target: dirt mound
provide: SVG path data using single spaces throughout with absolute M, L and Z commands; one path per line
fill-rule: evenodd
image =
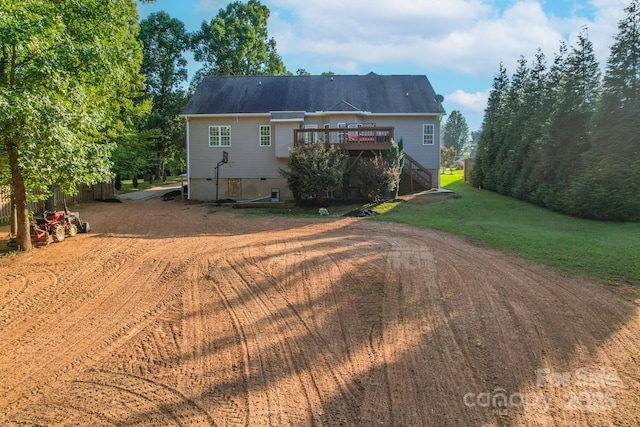
M 234 215 L 225 207 L 208 216 L 206 206 L 164 202 L 158 198 L 117 204 L 88 204 L 77 208 L 94 231 L 27 253 L 0 257 L 0 425 L 200 425 L 356 425 L 440 426 L 503 425 L 640 425 L 640 319 L 637 290 L 559 276 L 546 269 L 442 233 L 393 224 L 349 219 L 324 220 Z

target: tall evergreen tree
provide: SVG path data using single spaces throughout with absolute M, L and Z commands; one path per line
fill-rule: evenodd
M 461 154 L 463 147 L 469 142 L 469 128 L 465 118 L 459 110 L 453 110 L 448 117 L 444 127 L 442 139 L 443 145 L 453 149 L 457 154 Z
M 504 136 L 501 120 L 506 108 L 506 98 L 509 85 L 509 80 L 506 69 L 501 62 L 498 73 L 494 77 L 492 87 L 485 112 L 475 160 L 471 175 L 471 181 L 473 185 L 492 190 L 496 189 L 495 169 L 497 156 L 500 146 Z
M 568 201 L 566 191 L 572 178 L 581 168 L 581 156 L 590 146 L 589 140 L 592 129 L 592 121 L 600 86 L 601 76 L 593 47 L 585 30 L 578 37 L 577 45 L 573 47 L 563 66 L 563 76 L 557 83 L 556 95 L 549 124 L 546 126 L 542 142 L 543 146 L 539 153 L 536 170 L 540 180 L 533 197 L 533 201 L 557 210 L 565 210 Z
M 530 178 L 535 168 L 535 146 L 541 136 L 543 128 L 548 123 L 549 111 L 546 107 L 545 99 L 547 84 L 546 60 L 542 51 L 538 50 L 535 62 L 529 73 L 528 78 L 525 83 L 524 96 L 520 118 L 521 126 L 520 130 L 521 136 L 514 147 L 512 167 L 515 168 L 510 173 L 513 178 L 510 194 L 521 199 L 529 199 L 532 190 L 529 186 Z
M 617 34 L 608 59 L 601 95 L 594 118 L 594 127 L 591 136 L 591 147 L 585 154 L 579 177 L 575 178 L 567 195 L 571 198 L 571 212 L 579 215 L 612 220 L 640 220 L 640 23 L 640 0 L 632 0 L 625 10 L 625 17 L 619 22 Z
M 549 112 L 549 120 L 542 129 L 542 135 L 532 148 L 532 155 L 535 160 L 534 169 L 529 178 L 528 188 L 532 189 L 528 199 L 535 203 L 542 204 L 542 200 L 545 186 L 549 183 L 553 173 L 546 163 L 548 162 L 547 158 L 554 159 L 556 155 L 557 146 L 552 138 L 549 134 L 549 129 L 553 121 L 554 114 L 556 114 L 558 109 L 558 101 L 561 97 L 563 84 L 566 77 L 568 49 L 565 42 L 561 41 L 558 52 L 555 54 L 554 61 L 547 74 L 543 108 Z
M 511 80 L 511 84 L 507 92 L 506 101 L 506 107 L 499 122 L 504 132 L 504 138 L 500 143 L 496 159 L 495 172 L 496 190 L 503 194 L 511 194 L 514 180 L 521 162 L 519 154 L 516 150 L 522 143 L 523 129 L 527 124 L 527 112 L 524 104 L 526 90 L 530 77 L 530 71 L 527 65 L 527 61 L 522 55 L 518 62 L 518 67 Z

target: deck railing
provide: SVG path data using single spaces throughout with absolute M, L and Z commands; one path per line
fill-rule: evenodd
M 295 146 L 305 145 L 319 141 L 329 144 L 337 145 L 344 150 L 385 150 L 391 148 L 391 142 L 394 137 L 394 128 L 390 127 L 362 127 L 358 128 L 334 128 L 312 129 L 294 129 L 294 142 Z
M 404 162 L 405 162 L 403 171 L 409 178 L 410 193 L 414 191 L 414 181 L 421 185 L 425 189 L 432 189 L 433 178 L 431 172 L 407 154 L 405 152 L 404 157 Z

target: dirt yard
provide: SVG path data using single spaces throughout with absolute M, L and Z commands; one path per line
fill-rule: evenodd
M 563 277 L 543 268 L 451 235 L 380 222 L 336 218 L 298 219 L 240 216 L 231 211 L 210 212 L 207 206 L 155 199 L 75 206 L 94 231 L 27 253 L 0 257 L 0 426 L 449 426 L 565 425 L 570 426 L 640 426 L 640 303 L 637 289 Z

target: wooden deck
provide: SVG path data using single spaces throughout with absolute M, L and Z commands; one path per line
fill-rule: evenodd
M 295 146 L 305 145 L 319 141 L 338 146 L 343 150 L 389 150 L 394 136 L 394 128 L 390 127 L 362 127 L 358 128 L 335 128 L 313 129 L 294 129 L 294 142 Z

